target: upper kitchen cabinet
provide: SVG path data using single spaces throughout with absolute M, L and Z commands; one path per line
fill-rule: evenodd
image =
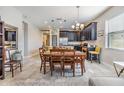
M 80 41 L 80 32 L 74 31 L 60 31 L 60 38 L 65 37 L 67 37 L 69 42 Z
M 80 41 L 81 40 L 80 37 L 80 32 L 78 31 L 76 32 L 75 33 L 76 37 L 76 41 Z
M 60 37 L 67 37 L 67 31 L 60 31 Z
M 68 31 L 67 35 L 68 39 L 68 41 L 72 42 L 71 41 L 73 42 L 74 41 L 80 41 L 80 33 L 79 33 L 75 31 Z
M 80 36 L 81 40 L 96 40 L 97 38 L 97 22 L 93 22 L 89 24 L 84 28 L 85 29 L 81 31 Z
M 72 31 L 68 31 L 67 33 L 68 41 L 75 41 L 75 35 Z

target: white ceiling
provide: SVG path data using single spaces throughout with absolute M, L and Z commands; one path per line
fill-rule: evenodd
M 29 20 L 35 25 L 41 29 L 45 27 L 45 28 L 51 26 L 49 25 L 53 25 L 65 28 L 71 28 L 71 25 L 74 24 L 74 23 L 77 19 L 77 15 L 78 11 L 76 7 L 74 6 L 16 6 L 16 8 L 22 12 L 24 16 L 28 18 L 28 20 Z M 88 21 L 93 19 L 98 16 L 102 13 L 107 9 L 110 7 L 107 6 L 80 6 L 79 11 L 79 20 L 77 20 L 81 23 L 84 23 Z M 66 22 L 63 22 L 61 23 L 55 19 L 57 18 L 61 18 L 66 20 Z M 54 22 L 51 22 L 51 20 L 54 20 Z

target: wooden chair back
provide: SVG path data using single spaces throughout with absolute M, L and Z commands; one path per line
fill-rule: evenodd
M 66 49 L 68 50 L 63 50 L 63 54 L 64 58 L 63 57 L 64 61 L 65 62 L 73 62 L 75 59 L 75 50 L 73 49 Z
M 73 49 L 63 49 L 65 50 L 61 50 L 63 51 L 63 55 L 66 56 L 66 55 L 69 56 L 74 56 L 75 54 L 75 50 Z
M 15 50 L 5 49 L 5 56 L 4 54 L 5 63 L 8 62 L 10 62 L 12 59 L 12 54 L 14 54 L 16 50 L 14 49 Z
M 44 48 L 39 48 L 39 53 L 42 54 L 46 51 L 45 50 Z
M 4 60 L 5 60 L 4 65 L 5 68 L 10 68 L 10 70 L 12 73 L 12 77 L 14 77 L 14 71 L 19 68 L 20 68 L 20 73 L 22 70 L 22 64 L 21 60 L 14 60 L 11 58 L 13 54 L 16 50 L 5 49 L 5 53 L 4 57 L 5 55 Z M 5 71 L 6 71 L 6 70 L 5 69 Z M 7 69 L 7 71 L 8 71 L 8 70 Z
M 51 57 L 51 61 L 54 62 L 58 62 L 62 61 L 61 58 L 62 60 L 63 54 L 63 53 L 61 49 L 51 49 L 50 51 Z
M 39 52 L 41 60 L 42 61 L 44 61 L 43 53 L 46 51 L 42 48 L 39 48 Z

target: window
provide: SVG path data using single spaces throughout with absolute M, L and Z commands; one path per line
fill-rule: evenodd
M 114 32 L 108 33 L 108 38 L 109 36 L 108 40 L 109 44 L 109 48 L 118 48 L 123 49 L 124 47 L 124 31 L 119 31 L 121 32 Z
M 106 21 L 106 47 L 108 48 L 119 49 L 123 49 L 124 51 L 124 14 L 122 14 L 120 15 L 115 17 L 111 19 Z

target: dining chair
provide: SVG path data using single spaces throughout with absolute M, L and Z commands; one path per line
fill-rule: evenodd
M 4 66 L 5 68 L 9 68 L 11 73 L 12 72 L 12 77 L 14 77 L 14 71 L 17 70 L 18 68 L 20 68 L 20 72 L 22 72 L 22 58 L 17 59 L 17 60 L 13 59 L 14 57 L 17 57 L 18 54 L 18 57 L 21 56 L 21 54 L 19 54 L 19 52 L 18 53 L 16 52 L 16 50 L 9 50 L 9 49 L 5 49 L 5 58 L 4 59 L 5 59 Z M 17 53 L 17 55 L 16 54 Z M 12 57 L 13 56 L 13 58 Z M 13 53 L 12 53 L 13 52 Z
M 90 55 L 91 64 L 93 60 L 93 55 L 96 55 L 97 58 L 96 59 L 100 64 L 100 54 L 101 48 L 97 46 L 95 49 L 95 51 L 89 51 Z
M 88 48 L 86 47 L 82 47 L 82 52 L 86 54 L 85 58 L 86 57 L 87 59 L 87 53 L 88 55 L 87 51 L 88 53 Z
M 62 49 L 52 49 L 50 50 L 51 58 L 51 76 L 52 76 L 54 68 L 56 68 L 54 67 L 59 65 L 60 67 L 61 72 L 61 76 L 62 76 L 62 72 L 63 68 L 61 67 L 63 67 L 63 63 L 62 60 L 63 54 L 61 50 Z
M 86 56 L 78 55 L 78 56 L 75 56 L 75 62 L 74 63 L 76 64 L 74 66 L 76 66 L 77 65 L 78 66 L 78 64 L 80 64 L 81 75 L 83 75 L 83 72 L 87 71 L 85 70 L 85 64 L 84 61 L 85 61 Z M 74 68 L 75 69 L 75 67 Z M 75 70 L 74 71 L 75 71 Z
M 46 65 L 49 67 L 50 67 L 50 57 L 49 56 L 45 56 L 43 55 L 45 51 L 45 49 L 43 48 L 39 48 L 39 52 L 41 61 L 40 72 L 42 72 L 42 67 L 44 67 L 44 74 L 46 74 Z M 49 65 L 47 65 L 47 64 L 48 64 Z
M 65 66 L 70 66 L 73 72 L 73 76 L 75 76 L 75 65 L 74 67 L 75 63 L 74 65 L 75 59 L 75 50 L 73 49 L 68 49 L 63 51 L 63 57 L 64 55 L 63 60 L 63 76 L 65 76 Z
M 43 54 L 45 50 L 43 48 L 39 48 L 39 52 L 41 60 L 40 73 L 42 70 L 42 68 L 44 60 Z

